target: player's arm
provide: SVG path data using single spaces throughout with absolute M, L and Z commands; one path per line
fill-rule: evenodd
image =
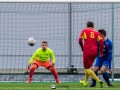
M 110 57 L 108 58 L 109 62 L 109 69 L 111 69 L 111 64 L 112 58 L 112 54 L 108 56 Z
M 110 43 L 106 43 L 108 49 L 107 54 L 112 54 L 112 42 L 108 42 Z
M 112 56 L 112 43 L 113 42 L 109 43 L 106 44 L 108 49 L 107 53 L 108 55 L 109 65 L 109 69 L 111 69 Z
M 52 50 L 50 50 L 50 55 L 53 66 L 55 63 L 55 58 L 54 54 Z
M 111 65 L 112 61 L 112 54 L 109 53 L 108 56 L 109 68 L 108 68 L 110 73 L 112 73 Z
M 37 53 L 37 50 L 32 56 L 30 59 L 29 63 L 26 69 L 27 73 L 28 72 L 31 66 L 31 65 L 36 57 Z
M 83 30 L 80 35 L 78 41 L 82 51 L 84 51 L 83 40 L 84 39 L 86 39 L 86 33 L 83 31 L 85 30 Z
M 35 58 L 36 58 L 38 54 L 38 50 L 36 50 L 32 56 L 29 61 L 29 64 L 32 64 L 33 63 Z
M 97 40 L 99 41 L 100 45 L 100 56 L 103 56 L 104 42 L 101 35 L 99 33 Z

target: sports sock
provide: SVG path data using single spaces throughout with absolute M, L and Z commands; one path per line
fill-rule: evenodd
M 106 71 L 104 74 L 103 72 L 103 77 L 107 83 L 108 85 L 110 83 L 108 73 Z
M 31 67 L 29 75 L 29 77 L 27 78 L 32 79 L 32 77 L 34 74 L 34 72 L 37 67 L 34 63 Z
M 89 74 L 85 71 L 85 80 L 83 81 L 87 82 L 89 78 Z
M 57 82 L 58 80 L 58 74 L 55 68 L 56 67 L 50 67 L 49 69 L 53 74 L 54 77 Z
M 89 68 L 90 69 L 86 69 L 86 72 L 94 79 L 98 82 L 100 82 L 100 80 L 93 71 Z

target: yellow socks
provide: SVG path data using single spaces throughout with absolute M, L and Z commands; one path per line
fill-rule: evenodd
M 86 80 L 87 80 L 89 76 L 89 75 L 98 82 L 100 82 L 100 80 L 93 71 L 89 68 L 90 69 L 85 69 L 85 72 L 88 73 L 88 77 L 86 74 L 86 78 L 85 76 Z
M 87 82 L 89 78 L 89 75 L 86 71 L 85 74 L 85 80 L 83 81 Z

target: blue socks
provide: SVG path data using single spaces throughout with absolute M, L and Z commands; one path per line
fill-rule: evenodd
M 106 72 L 102 74 L 104 79 L 107 83 L 109 86 L 110 80 L 109 82 L 109 77 L 107 72 Z M 91 84 L 96 85 L 96 80 L 95 80 L 92 78 L 93 83 Z M 97 77 L 98 74 L 99 73 L 95 73 Z
M 103 72 L 103 77 L 107 83 L 108 85 L 110 83 L 108 73 L 106 71 L 104 74 Z

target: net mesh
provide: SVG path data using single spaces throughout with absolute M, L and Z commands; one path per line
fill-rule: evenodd
M 86 22 L 89 21 L 93 21 L 95 25 L 95 29 L 97 30 L 103 28 L 107 31 L 107 37 L 111 39 L 113 41 L 114 45 L 114 68 L 117 74 L 118 72 L 119 74 L 119 67 L 120 69 L 119 61 L 120 63 L 119 57 L 120 59 L 119 38 L 120 38 L 119 33 L 120 25 L 119 27 L 120 19 L 119 21 L 120 9 L 120 4 L 106 3 L 70 3 L 72 4 L 66 3 L 0 3 L 0 56 L 0 73 L 24 73 L 27 65 L 32 54 L 33 54 L 35 50 L 39 48 L 42 40 L 47 40 L 48 42 L 49 47 L 54 51 L 56 58 L 56 67 L 59 68 L 69 68 L 70 65 L 74 65 L 75 68 L 83 68 L 82 59 L 82 53 L 79 46 L 78 41 L 79 33 L 80 33 L 82 29 L 86 27 Z M 34 37 L 37 41 L 36 45 L 32 47 L 28 46 L 27 43 L 27 39 L 30 37 Z M 71 39 L 69 39 L 69 36 L 71 36 Z M 69 48 L 71 44 L 72 48 Z M 70 33 L 71 31 L 71 35 L 69 35 Z M 68 52 L 71 51 L 71 53 Z M 71 22 L 71 27 L 70 25 Z

